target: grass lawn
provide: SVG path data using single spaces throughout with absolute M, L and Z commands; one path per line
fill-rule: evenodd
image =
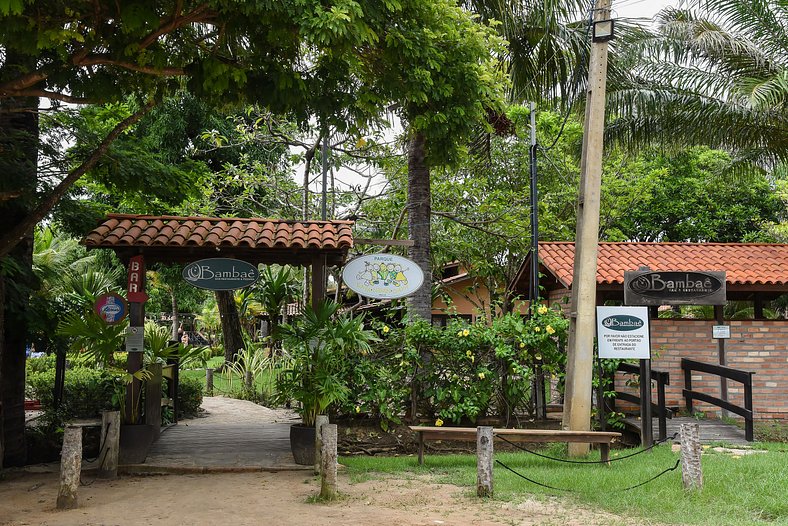
M 537 457 L 528 453 L 496 453 L 495 458 L 532 480 L 569 491 L 558 491 L 541 487 L 523 479 L 497 464 L 494 468 L 494 499 L 515 501 L 534 496 L 559 496 L 582 505 L 635 519 L 641 519 L 667 524 L 738 526 L 743 525 L 788 525 L 788 444 L 774 443 L 755 443 L 755 449 L 768 449 L 768 453 L 739 456 L 706 450 L 702 460 L 705 487 L 699 492 L 686 492 L 682 487 L 681 466 L 638 488 L 627 491 L 621 489 L 638 484 L 675 465 L 680 455 L 668 446 L 658 446 L 654 451 L 612 463 L 609 467 L 596 464 L 587 465 L 562 463 Z M 436 481 L 467 486 L 469 493 L 475 494 L 476 474 L 476 457 L 471 455 L 427 455 L 424 466 L 418 466 L 416 457 L 343 457 L 341 463 L 347 466 L 352 480 L 360 480 L 378 473 L 434 475 Z M 541 452 L 565 458 L 565 446 L 557 444 Z M 617 450 L 610 453 L 612 459 L 637 450 Z M 600 459 L 595 451 L 587 459 Z
M 218 356 L 210 359 L 207 364 L 206 367 L 215 369 L 213 378 L 215 395 L 226 395 L 238 398 L 243 388 L 243 378 L 234 373 L 231 384 L 227 374 L 217 370 L 224 362 L 224 357 Z M 256 393 L 263 393 L 264 398 L 270 398 L 273 391 L 274 382 L 270 371 L 267 371 L 254 379 L 254 385 Z M 205 390 L 205 368 L 199 369 L 181 370 L 179 374 L 183 377 L 197 378 L 202 384 Z

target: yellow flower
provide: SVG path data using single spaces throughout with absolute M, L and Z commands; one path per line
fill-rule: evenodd
M 390 331 L 389 327 L 384 325 L 382 330 L 384 334 L 385 333 L 388 333 Z
M 548 307 L 541 305 L 537 310 L 537 312 L 541 315 L 546 314 L 548 310 Z
M 467 351 L 466 352 L 466 356 L 470 357 L 472 356 L 472 352 L 469 350 Z
M 540 332 L 541 330 L 542 329 L 538 326 L 537 325 L 534 329 L 535 332 Z
M 471 332 L 467 329 L 466 329 L 462 331 L 462 335 L 463 337 L 467 337 L 470 333 Z
M 462 330 L 458 331 L 457 336 L 460 337 L 462 336 L 462 331 L 460 331 Z
M 545 330 L 546 330 L 547 333 L 551 335 L 555 333 L 556 332 L 554 328 L 553 329 L 551 325 L 547 325 Z
M 362 412 L 361 411 L 360 405 L 359 407 L 358 404 L 355 408 L 355 412 L 358 413 Z
M 442 419 L 438 418 L 435 422 L 435 426 L 438 427 L 442 426 L 444 422 L 443 421 Z
M 534 355 L 534 357 L 536 360 L 540 360 L 542 359 L 542 355 L 537 353 L 537 354 Z
M 483 380 L 485 378 L 485 374 L 482 372 L 478 373 L 478 375 L 479 379 Z
M 521 349 L 525 347 L 525 343 L 524 342 L 520 342 L 519 347 L 520 349 L 521 347 Z
M 472 355 L 470 357 L 472 363 L 475 362 L 475 357 L 476 356 Z

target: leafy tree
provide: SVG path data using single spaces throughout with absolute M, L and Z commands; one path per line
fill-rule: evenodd
M 773 186 L 763 175 L 751 174 L 746 184 L 722 175 L 731 163 L 731 157 L 725 152 L 698 147 L 672 155 L 658 154 L 645 154 L 635 162 L 627 175 L 614 180 L 608 179 L 603 192 L 609 211 L 605 237 L 612 240 L 718 242 L 774 241 L 768 233 L 768 225 L 786 219 L 785 205 L 774 192 Z

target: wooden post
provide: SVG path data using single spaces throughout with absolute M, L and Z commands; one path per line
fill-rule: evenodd
M 590 430 L 593 364 L 593 346 L 596 329 L 595 310 L 597 281 L 596 276 L 597 270 L 600 190 L 602 166 L 608 51 L 608 42 L 593 42 L 591 46 L 587 88 L 585 129 L 583 139 L 581 174 L 577 211 L 577 222 L 570 316 L 569 348 L 568 352 L 563 427 L 571 430 L 586 431 Z M 611 0 L 595 0 L 594 20 L 602 20 L 610 17 Z M 570 443 L 568 447 L 569 455 L 574 457 L 587 455 L 590 444 Z
M 214 396 L 214 380 L 213 376 L 214 370 L 211 368 L 206 368 L 206 392 L 207 396 Z
M 725 343 L 726 339 L 722 338 L 717 338 L 718 348 L 719 364 L 723 366 L 727 365 Z M 728 391 L 727 378 L 723 376 L 720 376 L 720 398 L 727 402 L 728 400 Z M 724 305 L 715 305 L 714 310 L 716 322 L 719 325 L 724 325 Z M 729 416 L 727 409 L 721 409 L 720 414 L 723 419 Z
M 332 500 L 337 497 L 337 428 L 337 424 L 324 424 L 321 428 L 322 433 L 321 470 L 321 484 L 320 499 Z
M 120 423 L 120 411 L 102 411 L 102 426 L 101 443 L 103 447 L 99 454 L 98 477 L 106 479 L 115 479 L 117 476 L 119 453 Z
M 57 509 L 73 509 L 78 507 L 78 491 L 80 480 L 82 456 L 82 427 L 69 426 L 65 429 L 61 457 L 60 484 L 56 505 Z
M 155 363 L 148 366 L 151 376 L 145 383 L 146 394 L 145 399 L 145 423 L 153 428 L 153 442 L 159 440 L 161 426 L 162 376 L 162 363 Z
M 642 447 L 650 447 L 653 443 L 653 431 L 651 385 L 651 359 L 640 359 L 640 373 L 639 377 L 641 406 L 640 410 L 641 420 L 641 443 Z
M 477 428 L 477 497 L 493 497 L 493 427 L 489 426 L 481 426 Z
M 321 470 L 322 446 L 322 427 L 330 422 L 327 415 L 317 415 L 315 422 L 315 458 L 314 471 L 315 475 L 319 475 Z
M 702 447 L 700 443 L 699 426 L 697 423 L 689 423 L 680 425 L 681 440 L 682 478 L 685 490 L 702 489 L 703 483 L 701 460 Z
M 325 256 L 314 256 L 312 262 L 312 296 L 311 300 L 313 309 L 317 309 L 319 303 L 325 299 L 326 287 L 326 279 Z

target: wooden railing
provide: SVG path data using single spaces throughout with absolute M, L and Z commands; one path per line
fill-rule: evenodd
M 665 440 L 667 437 L 667 426 L 666 419 L 673 417 L 673 411 L 666 406 L 665 397 L 665 386 L 669 384 L 670 377 L 668 372 L 659 370 L 651 369 L 651 375 L 652 381 L 656 381 L 657 387 L 657 404 L 652 403 L 652 414 L 656 414 L 658 419 L 659 435 L 657 440 Z M 623 400 L 632 403 L 640 407 L 641 403 L 640 396 L 625 392 L 619 391 L 615 391 L 616 397 L 607 401 L 611 409 L 615 412 L 615 400 Z M 640 366 L 636 364 L 621 362 L 616 371 L 640 375 Z
M 681 367 L 684 372 L 685 386 L 682 393 L 686 400 L 686 408 L 689 413 L 693 412 L 693 399 L 708 403 L 742 416 L 745 420 L 745 437 L 747 441 L 754 441 L 754 428 L 753 423 L 754 417 L 752 393 L 752 377 L 754 373 L 720 365 L 714 365 L 683 358 L 681 362 Z M 712 374 L 739 382 L 744 385 L 744 407 L 738 406 L 727 401 L 692 389 L 692 371 Z

